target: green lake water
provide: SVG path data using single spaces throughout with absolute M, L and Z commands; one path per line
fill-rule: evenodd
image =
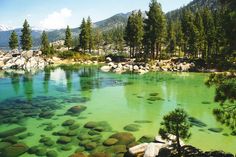
M 150 121 L 150 123 L 144 123 L 140 124 L 139 130 L 131 133 L 138 139 L 144 135 L 156 136 L 160 127 L 160 123 L 164 115 L 178 107 L 184 108 L 190 116 L 196 118 L 208 126 L 200 128 L 194 125 L 191 129 L 192 136 L 186 143 L 194 146 L 206 151 L 211 150 L 223 150 L 227 152 L 236 153 L 236 138 L 230 135 L 230 130 L 220 124 L 215 118 L 212 113 L 213 108 L 219 105 L 213 101 L 215 89 L 206 87 L 204 82 L 210 74 L 200 73 L 171 73 L 165 72 L 149 73 L 144 75 L 128 74 L 119 75 L 111 73 L 104 73 L 99 70 L 99 67 L 63 67 L 53 68 L 40 71 L 35 74 L 28 73 L 24 74 L 16 74 L 0 72 L 4 77 L 0 79 L 0 107 L 4 112 L 9 110 L 10 117 L 0 115 L 0 132 L 6 130 L 20 126 L 25 126 L 29 132 L 33 135 L 18 141 L 26 143 L 29 147 L 34 146 L 46 147 L 39 142 L 41 134 L 50 137 L 54 142 L 59 138 L 51 133 L 64 129 L 61 125 L 66 119 L 73 119 L 81 125 L 79 129 L 83 129 L 83 125 L 89 121 L 106 121 L 112 128 L 112 132 L 101 132 L 103 141 L 114 132 L 123 132 L 126 125 L 133 124 L 138 120 L 143 120 Z M 23 104 L 37 107 L 33 108 L 42 112 L 49 110 L 53 112 L 54 116 L 48 119 L 40 118 L 37 116 L 24 116 L 25 109 L 14 108 L 15 104 L 17 106 Z M 82 147 L 75 144 L 69 145 L 72 149 L 68 151 L 64 151 L 60 150 L 61 144 L 56 144 L 52 147 L 47 147 L 47 150 L 56 150 L 61 157 L 71 155 L 77 148 Z M 64 115 L 68 109 L 76 105 L 83 105 L 88 108 L 78 116 Z M 46 124 L 52 123 L 56 127 L 51 131 L 45 131 Z M 208 128 L 224 128 L 221 133 L 210 132 Z M 150 101 L 150 93 L 158 93 L 158 100 Z M 35 156 L 26 153 L 22 157 Z M 223 136 L 224 133 L 229 134 L 229 136 Z

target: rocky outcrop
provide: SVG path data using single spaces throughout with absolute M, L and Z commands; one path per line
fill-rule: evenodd
M 162 137 L 161 136 L 157 136 L 155 137 L 155 141 L 150 143 L 143 143 L 139 145 L 129 148 L 129 153 L 133 155 L 141 154 L 145 154 L 142 156 L 147 157 L 154 157 L 159 155 L 161 149 L 165 148 L 169 149 L 173 149 L 171 147 L 173 143 L 176 139 L 176 136 L 174 135 L 169 134 L 167 135 L 168 139 L 162 139 Z M 180 142 L 181 146 L 183 146 L 185 145 L 183 141 L 181 139 Z
M 34 51 L 32 50 L 19 52 L 15 50 L 12 51 L 7 53 L 0 53 L 0 69 L 6 70 L 9 69 L 21 69 L 29 71 L 36 69 L 43 69 L 49 63 L 42 57 L 41 56 L 42 52 L 40 51 Z
M 128 72 L 132 72 L 140 74 L 144 74 L 148 72 L 155 71 L 167 71 L 184 72 L 193 71 L 194 67 L 195 69 L 195 64 L 191 62 L 189 63 L 183 60 L 171 59 L 173 60 L 166 60 L 156 61 L 151 65 L 147 63 L 143 63 L 127 62 L 120 63 L 116 64 L 111 61 L 109 60 L 106 61 L 110 61 L 107 65 L 101 67 L 101 70 L 104 72 L 112 72 L 120 74 L 123 73 Z

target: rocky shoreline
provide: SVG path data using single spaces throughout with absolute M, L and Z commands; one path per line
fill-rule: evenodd
M 42 52 L 38 50 L 37 51 L 33 51 L 33 50 L 18 52 L 20 51 L 15 50 L 8 53 L 4 52 L 0 52 L 0 69 L 4 70 L 11 69 L 20 69 L 30 71 L 34 69 L 42 69 L 49 64 L 47 60 L 46 59 L 42 57 Z
M 128 72 L 132 72 L 137 73 L 142 75 L 143 74 L 150 72 L 164 71 L 179 72 L 187 72 L 204 71 L 202 70 L 197 69 L 195 63 L 179 58 L 175 58 L 167 60 L 160 60 L 162 61 L 156 60 L 151 63 L 152 64 L 146 63 L 135 63 L 134 61 L 122 62 L 118 63 L 112 62 L 111 58 L 106 58 L 107 64 L 107 65 L 102 66 L 101 69 L 104 72 L 113 72 L 119 74 L 120 74 Z
M 19 52 L 18 50 L 12 50 L 14 51 L 6 52 L 0 51 L 0 70 L 8 71 L 11 70 L 15 69 L 16 70 L 33 71 L 38 70 L 43 70 L 46 66 L 51 65 L 55 65 L 55 66 L 63 64 L 74 64 L 93 65 L 98 65 L 98 61 L 93 61 L 89 60 L 85 61 L 77 61 L 70 59 L 62 59 L 55 56 L 51 57 L 47 57 L 43 56 L 41 51 L 39 50 L 32 50 Z

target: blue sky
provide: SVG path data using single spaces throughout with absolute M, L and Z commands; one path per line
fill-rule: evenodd
M 0 0 L 0 24 L 12 27 L 21 27 L 24 19 L 27 19 L 32 27 L 43 29 L 53 29 L 64 28 L 67 24 L 71 27 L 77 27 L 80 25 L 82 18 L 90 16 L 93 22 L 105 19 L 115 14 L 120 13 L 125 13 L 129 12 L 133 10 L 141 9 L 142 11 L 147 10 L 150 0 Z M 164 12 L 167 12 L 171 10 L 176 9 L 184 5 L 188 4 L 191 0 L 158 0 L 162 5 Z

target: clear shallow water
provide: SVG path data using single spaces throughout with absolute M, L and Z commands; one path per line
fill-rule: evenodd
M 19 104 L 25 104 L 36 105 L 42 111 L 53 110 L 54 116 L 49 119 L 34 117 L 26 117 L 20 113 L 15 114 L 17 120 L 11 120 L 15 117 L 10 117 L 11 122 L 1 122 L 0 127 L 0 131 L 2 131 L 19 126 L 23 126 L 27 127 L 27 131 L 34 135 L 20 141 L 25 142 L 28 146 L 43 145 L 39 143 L 40 135 L 45 135 L 56 141 L 59 136 L 53 136 L 51 132 L 62 130 L 61 124 L 68 119 L 74 119 L 82 126 L 89 121 L 105 121 L 109 123 L 113 131 L 124 131 L 123 127 L 129 124 L 133 124 L 137 120 L 147 120 L 152 122 L 141 124 L 139 130 L 131 133 L 138 139 L 144 135 L 149 135 L 153 136 L 157 135 L 163 115 L 177 107 L 184 108 L 190 116 L 194 117 L 207 124 L 207 127 L 201 128 L 194 126 L 191 129 L 192 136 L 187 143 L 205 150 L 222 150 L 236 154 L 235 143 L 236 145 L 236 138 L 232 136 L 225 136 L 221 134 L 226 133 L 231 134 L 229 130 L 216 121 L 212 113 L 212 109 L 218 105 L 213 102 L 214 98 L 214 88 L 207 88 L 204 84 L 204 80 L 208 78 L 208 74 L 194 73 L 150 73 L 142 76 L 133 74 L 118 75 L 110 73 L 104 73 L 100 72 L 98 67 L 77 67 L 65 67 L 49 69 L 35 74 L 31 74 L 19 75 L 6 73 L 2 74 L 5 77 L 0 79 L 0 106 L 6 110 L 11 106 Z M 88 108 L 78 116 L 63 115 L 69 108 L 76 105 L 83 105 Z M 60 151 L 60 145 L 48 149 L 56 150 L 60 156 L 67 156 L 73 153 L 79 146 L 77 145 L 72 145 L 72 150 L 68 151 Z M 53 123 L 56 127 L 51 131 L 45 131 L 45 123 Z M 148 100 L 151 93 L 158 93 L 159 100 L 155 101 Z M 208 130 L 208 128 L 220 128 L 225 129 L 220 133 L 215 133 Z M 102 133 L 104 140 L 111 134 L 111 132 Z M 11 112 L 15 112 L 19 109 L 10 107 Z M 24 154 L 25 157 L 33 155 Z

